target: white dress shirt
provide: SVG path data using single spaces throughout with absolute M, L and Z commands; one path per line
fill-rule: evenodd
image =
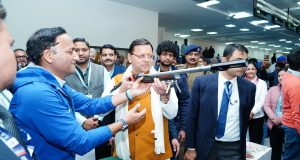
M 215 139 L 219 141 L 230 142 L 238 141 L 240 140 L 239 111 L 240 102 L 239 101 L 239 95 L 237 82 L 237 78 L 231 79 L 233 80 L 227 80 L 219 71 L 218 86 L 218 119 L 221 106 L 222 100 L 225 84 L 223 84 L 227 81 L 230 81 L 232 85 L 232 93 L 228 107 L 227 117 L 224 135 L 223 137 L 219 139 L 216 136 Z

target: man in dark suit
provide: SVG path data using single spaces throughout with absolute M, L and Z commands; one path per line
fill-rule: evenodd
M 246 134 L 249 122 L 249 118 L 250 112 L 254 105 L 256 86 L 240 77 L 244 72 L 243 68 L 232 68 L 225 71 L 220 71 L 219 73 L 198 77 L 196 79 L 193 86 L 191 98 L 191 105 L 189 108 L 189 115 L 186 115 L 190 123 L 187 126 L 187 132 L 186 147 L 188 148 L 185 154 L 185 159 L 197 159 L 202 160 L 207 159 L 211 160 L 220 159 L 236 160 L 245 159 L 246 155 Z M 231 61 L 245 59 L 248 57 L 248 52 L 247 48 L 239 44 L 230 44 L 225 49 L 223 55 L 223 61 Z

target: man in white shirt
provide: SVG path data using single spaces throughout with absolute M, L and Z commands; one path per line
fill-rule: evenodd
M 187 127 L 186 146 L 188 149 L 185 155 L 186 159 L 211 159 L 231 159 L 245 159 L 246 155 L 246 134 L 249 123 L 249 117 L 251 109 L 254 105 L 255 89 L 255 85 L 247 81 L 240 77 L 244 72 L 243 68 L 232 68 L 225 71 L 209 75 L 197 77 L 193 85 L 190 105 L 188 114 Z M 239 44 L 230 44 L 225 49 L 223 54 L 224 60 L 229 61 L 247 59 L 248 55 L 248 51 L 247 48 Z

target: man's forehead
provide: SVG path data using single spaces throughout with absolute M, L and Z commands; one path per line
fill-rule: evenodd
M 139 51 L 144 50 L 151 51 L 152 54 L 153 52 L 152 47 L 150 45 L 146 44 L 144 45 L 136 45 L 133 50 L 135 53 L 135 51 Z
M 113 50 L 109 48 L 103 48 L 102 52 L 109 53 L 114 53 L 114 50 Z
M 80 48 L 78 47 L 83 48 L 88 48 L 87 44 L 84 42 L 75 42 L 74 44 L 76 48 Z
M 58 43 L 57 45 L 61 47 L 71 46 L 74 47 L 74 44 L 71 38 L 71 37 L 66 34 L 61 34 L 63 35 L 59 35 L 56 39 L 56 43 Z
M 18 50 L 13 53 L 17 54 L 26 54 L 26 52 L 21 50 Z
M 171 54 L 175 55 L 173 52 L 169 51 L 162 51 L 162 53 L 167 54 Z

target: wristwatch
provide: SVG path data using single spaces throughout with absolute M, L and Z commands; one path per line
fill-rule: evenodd
M 121 129 L 123 132 L 127 130 L 128 128 L 128 123 L 123 119 L 121 119 L 117 121 L 120 121 L 122 125 L 122 129 Z

